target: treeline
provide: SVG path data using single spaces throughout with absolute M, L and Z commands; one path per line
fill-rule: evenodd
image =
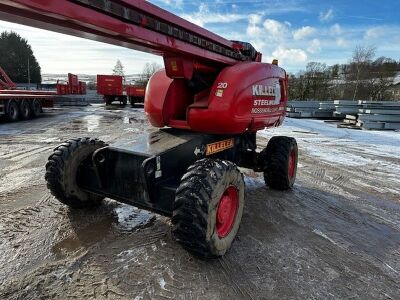
M 384 100 L 392 98 L 393 94 L 392 90 L 395 76 L 400 72 L 400 62 L 390 58 L 384 57 L 375 58 L 376 49 L 371 47 L 362 47 L 358 46 L 354 51 L 353 55 L 348 64 L 337 64 L 329 67 L 325 63 L 313 62 L 308 63 L 306 70 L 302 71 L 295 75 L 293 74 L 289 76 L 289 96 L 291 100 L 321 100 L 344 99 L 357 100 L 361 99 L 366 100 Z

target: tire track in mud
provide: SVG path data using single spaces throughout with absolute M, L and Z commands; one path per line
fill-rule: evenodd
M 397 227 L 392 227 L 392 224 L 377 222 L 373 215 L 356 209 L 345 201 L 337 200 L 333 201 L 329 198 L 326 198 L 322 192 L 318 190 L 318 196 L 311 191 L 302 190 L 295 193 L 295 198 L 307 205 L 307 211 L 310 215 L 310 223 L 317 220 L 320 225 L 313 229 L 313 232 L 329 241 L 336 247 L 343 248 L 346 252 L 351 253 L 357 249 L 357 254 L 363 257 L 368 261 L 372 263 L 384 273 L 400 274 L 400 261 L 393 261 L 394 267 L 385 262 L 382 258 L 387 256 L 387 259 L 393 260 L 392 255 L 387 255 L 386 251 L 393 251 L 400 246 L 400 234 Z M 386 249 L 380 246 L 385 245 Z M 311 213 L 310 209 L 315 212 Z M 324 231 L 328 234 L 323 233 Z
M 39 145 L 35 147 L 30 147 L 27 151 L 26 148 L 25 148 L 19 151 L 17 151 L 3 155 L 0 155 L 0 159 L 5 159 L 17 162 L 21 161 L 23 159 L 31 157 L 35 155 L 40 154 L 44 152 L 50 152 L 53 148 L 54 150 L 54 146 L 51 146 L 43 147 L 43 145 Z
M 309 164 L 311 158 L 306 156 L 303 162 L 307 164 L 307 167 L 301 169 L 298 177 L 306 175 L 311 182 L 328 190 L 348 198 L 354 198 L 354 194 L 360 193 L 359 192 L 358 188 L 362 187 L 366 189 L 380 193 L 384 193 L 391 194 L 394 199 L 398 198 L 400 195 L 400 185 L 386 176 L 390 173 L 378 173 L 370 170 L 371 166 L 364 169 L 355 168 L 348 166 L 334 165 L 323 162 L 319 162 L 317 167 Z M 324 169 L 324 178 L 319 175 L 323 172 L 319 170 Z
M 251 300 L 257 299 L 257 293 L 253 293 L 258 289 L 253 283 L 253 278 L 249 278 L 248 274 L 237 264 L 232 263 L 230 259 L 226 257 L 222 257 L 218 259 L 221 266 L 222 271 L 227 281 L 227 282 L 231 283 L 231 286 L 236 293 L 237 297 L 245 299 L 253 299 Z

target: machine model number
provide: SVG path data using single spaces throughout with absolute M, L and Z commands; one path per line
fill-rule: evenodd
M 230 139 L 228 139 L 216 142 L 209 144 L 206 145 L 206 156 L 208 156 L 234 147 L 234 139 L 232 138 Z
M 219 84 L 218 82 L 217 88 L 220 89 L 226 89 L 228 87 L 228 83 L 224 82 L 220 82 Z
M 215 93 L 215 96 L 220 97 L 222 97 L 224 92 L 224 88 L 225 89 L 228 87 L 228 83 L 224 82 L 221 82 L 217 84 L 217 89 Z

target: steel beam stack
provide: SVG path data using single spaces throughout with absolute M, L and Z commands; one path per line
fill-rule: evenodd
M 388 101 L 358 101 L 362 106 L 358 113 L 358 119 L 357 126 L 364 128 L 362 129 L 394 130 L 400 130 L 400 102 Z
M 335 107 L 333 101 L 326 101 L 322 102 L 318 101 L 290 101 L 287 106 L 286 110 L 287 112 L 287 116 L 293 118 L 313 118 L 326 119 L 330 119 L 334 118 L 333 113 L 335 111 Z

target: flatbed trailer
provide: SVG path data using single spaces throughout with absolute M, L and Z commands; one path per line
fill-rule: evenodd
M 16 90 L 16 85 L 7 74 L 4 69 L 0 67 L 0 88 L 0 116 L 6 116 L 9 121 L 17 121 L 21 119 L 25 120 L 39 116 L 43 107 L 53 107 L 54 98 L 57 93 L 54 91 Z
M 55 95 L 48 93 L 41 93 L 29 91 L 17 90 L 9 90 L 7 94 L 3 91 L 0 92 L 0 116 L 4 116 L 10 121 L 26 120 L 37 117 L 43 112 L 43 107 L 53 107 L 54 103 L 54 99 Z

